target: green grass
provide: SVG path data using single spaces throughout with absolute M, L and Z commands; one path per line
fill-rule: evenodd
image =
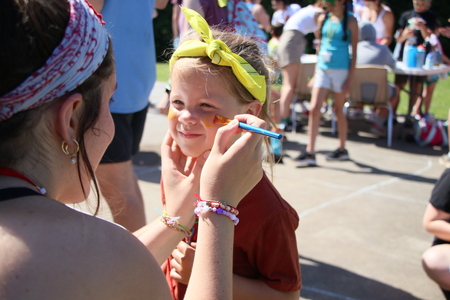
M 157 81 L 161 81 L 164 82 L 168 81 L 169 77 L 169 64 L 167 63 L 158 62 L 157 65 Z
M 436 86 L 434 91 L 430 109 L 430 113 L 434 114 L 435 118 L 447 120 L 448 112 L 450 108 L 450 77 L 448 78 L 439 80 Z M 397 114 L 406 114 L 407 112 L 409 95 L 406 92 L 402 91 L 400 95 L 400 101 L 399 106 L 397 110 Z M 391 82 L 394 82 L 394 74 L 389 74 L 387 79 Z M 409 84 L 404 88 L 409 89 Z
M 434 114 L 436 118 L 447 120 L 448 112 L 450 108 L 450 77 L 443 80 L 441 79 L 437 84 L 433 96 L 431 104 L 430 113 Z M 168 63 L 157 63 L 157 80 L 165 82 L 169 79 L 169 72 Z M 404 92 L 401 92 L 400 104 L 397 110 L 397 114 L 407 114 L 408 98 L 408 94 Z M 388 81 L 393 82 L 394 78 L 394 74 L 388 74 Z M 406 88 L 409 88 L 408 84 Z

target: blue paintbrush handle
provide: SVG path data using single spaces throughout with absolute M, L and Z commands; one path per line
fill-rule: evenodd
M 280 139 L 282 138 L 282 134 L 277 133 L 267 130 L 241 122 L 239 122 L 239 126 L 240 128 L 245 130 L 254 132 L 268 136 L 273 138 Z

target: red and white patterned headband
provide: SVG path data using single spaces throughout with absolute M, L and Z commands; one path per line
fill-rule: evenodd
M 6 120 L 16 113 L 42 105 L 75 89 L 96 71 L 104 59 L 108 49 L 109 45 L 108 35 L 103 25 L 104 23 L 99 15 L 86 0 L 68 0 L 70 4 L 70 18 L 61 42 L 54 50 L 52 54 L 47 60 L 44 66 L 31 75 L 23 82 L 13 90 L 0 97 L 0 121 Z

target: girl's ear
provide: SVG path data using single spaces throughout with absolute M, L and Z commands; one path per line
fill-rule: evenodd
M 79 92 L 71 95 L 65 100 L 57 108 L 56 131 L 60 135 L 62 140 L 68 143 L 72 144 L 72 139 L 76 139 L 76 134 L 78 130 L 79 122 L 82 112 L 82 96 Z
M 249 114 L 256 116 L 258 116 L 262 108 L 262 103 L 258 100 L 254 100 L 248 104 L 247 107 L 246 113 Z

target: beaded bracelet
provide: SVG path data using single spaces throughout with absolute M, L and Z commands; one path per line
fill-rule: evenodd
M 238 219 L 236 215 L 240 212 L 234 207 L 230 206 L 225 203 L 216 201 L 208 201 L 202 200 L 198 194 L 194 195 L 200 200 L 195 203 L 196 207 L 193 212 L 198 216 L 199 216 L 201 212 L 205 212 L 210 211 L 220 215 L 224 215 L 231 219 L 234 223 L 236 226 L 239 222 L 239 217 Z
M 199 195 L 196 193 L 193 195 L 200 201 L 196 202 L 195 203 L 196 206 L 198 202 L 204 202 L 209 203 L 209 205 L 210 207 L 221 208 L 221 209 L 229 212 L 235 215 L 239 215 L 239 211 L 234 207 L 224 202 L 217 201 L 213 201 L 205 200 L 201 199 Z
M 186 237 L 191 237 L 193 233 L 184 226 L 178 222 L 178 219 L 181 217 L 175 217 L 168 215 L 164 208 L 160 221 L 166 225 L 168 227 L 172 229 L 174 229 L 180 232 L 185 234 Z

